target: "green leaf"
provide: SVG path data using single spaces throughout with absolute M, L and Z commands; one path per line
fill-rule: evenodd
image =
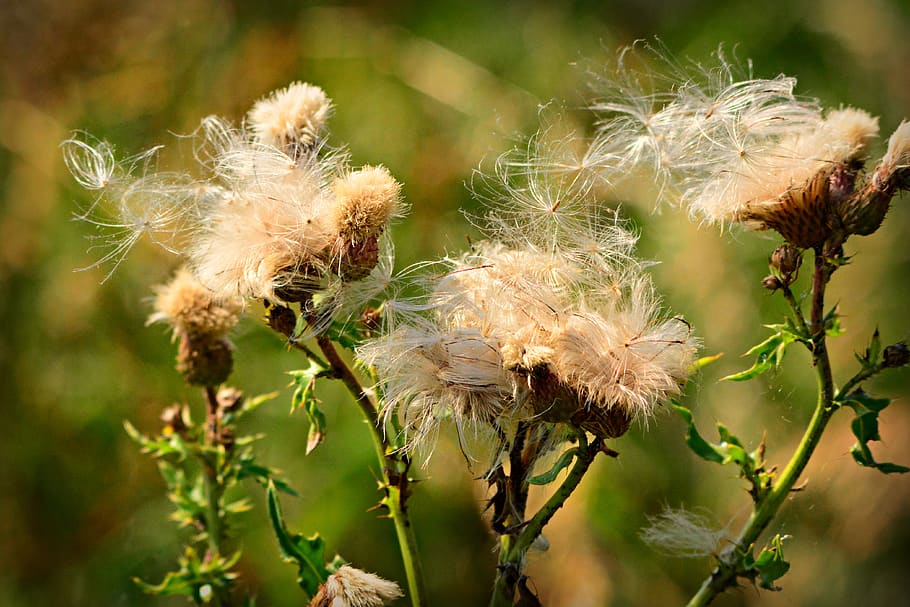
M 724 377 L 721 381 L 745 381 L 755 378 L 780 365 L 787 347 L 800 339 L 792 325 L 788 324 L 766 325 L 767 328 L 774 330 L 775 334 L 749 350 L 744 356 L 756 355 L 756 362 L 747 370 Z
M 826 336 L 831 337 L 837 337 L 843 335 L 846 331 L 843 327 L 840 321 L 840 316 L 837 312 L 837 305 L 829 311 L 829 313 L 823 318 L 823 324 Z
M 149 584 L 138 578 L 133 578 L 133 581 L 143 592 L 157 596 L 170 596 L 174 595 L 193 596 L 194 592 L 194 586 L 186 578 L 184 572 L 168 572 L 161 583 L 157 584 Z
M 703 459 L 720 463 L 724 463 L 725 455 L 713 445 L 702 438 L 694 424 L 693 416 L 690 410 L 678 404 L 672 404 L 673 408 L 681 415 L 687 424 L 686 443 L 693 452 Z
M 316 362 L 311 360 L 307 369 L 288 372 L 294 379 L 292 385 L 296 385 L 292 398 L 291 414 L 303 408 L 309 422 L 308 437 L 306 451 L 307 456 L 324 440 L 326 420 L 324 415 L 318 406 L 319 402 L 315 395 L 315 383 L 317 378 L 328 374 L 329 370 Z
M 268 512 L 272 526 L 278 540 L 280 553 L 284 561 L 296 563 L 298 567 L 298 577 L 297 582 L 310 597 L 315 595 L 320 585 L 325 582 L 330 574 L 324 558 L 325 548 L 324 540 L 316 533 L 308 539 L 299 534 L 292 534 L 288 529 L 284 520 L 275 485 L 271 482 L 267 490 Z
M 870 366 L 876 365 L 879 361 L 882 351 L 880 333 L 877 326 L 870 341 L 870 344 L 867 348 L 865 354 L 865 361 Z
M 851 423 L 851 428 L 854 434 L 860 442 L 865 443 L 872 441 L 876 441 L 880 440 L 878 425 L 878 416 L 877 412 L 869 410 L 857 415 Z
M 694 373 L 707 366 L 715 362 L 724 356 L 724 353 L 719 353 L 715 355 L 702 357 L 697 360 L 689 366 L 688 371 L 690 374 Z
M 563 453 L 551 469 L 544 473 L 530 478 L 527 482 L 532 485 L 545 485 L 554 481 L 559 473 L 571 464 L 578 451 L 577 449 L 571 449 Z
M 877 413 L 882 411 L 891 403 L 891 399 L 885 398 L 875 398 L 862 390 L 857 390 L 849 395 L 848 400 L 844 403 L 854 408 L 857 413 L 861 413 L 863 409 L 858 409 L 857 405 L 863 408 Z
M 910 472 L 910 468 L 898 464 L 876 461 L 868 445 L 869 441 L 880 441 L 878 415 L 891 403 L 890 399 L 875 399 L 860 389 L 852 392 L 844 403 L 852 408 L 856 415 L 851 424 L 851 429 L 858 442 L 851 449 L 851 454 L 856 462 L 862 466 L 876 469 L 886 474 Z
M 758 575 L 760 587 L 770 590 L 781 590 L 773 583 L 789 571 L 790 563 L 785 560 L 782 542 L 790 536 L 775 535 L 770 542 L 761 552 L 750 568 Z

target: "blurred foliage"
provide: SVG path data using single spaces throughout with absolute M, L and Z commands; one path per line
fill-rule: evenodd
M 156 470 L 122 431 L 124 418 L 144 432 L 156 432 L 161 409 L 175 401 L 205 406 L 172 369 L 173 347 L 163 329 L 144 328 L 150 285 L 164 280 L 176 262 L 150 246 L 139 246 L 106 285 L 103 271 L 71 272 L 93 260 L 85 245 L 86 226 L 69 221 L 77 204 L 91 201 L 66 174 L 57 145 L 74 129 L 85 129 L 129 154 L 165 142 L 167 161 L 180 166 L 180 147 L 168 133 L 191 133 L 202 116 L 215 113 L 239 120 L 254 99 L 295 79 L 322 85 L 336 103 L 333 140 L 349 143 L 355 163 L 384 163 L 404 185 L 412 214 L 393 228 L 401 266 L 462 248 L 471 229 L 458 210 L 477 208 L 463 186 L 475 167 L 536 126 L 538 105 L 555 98 L 571 109 L 584 105 L 585 73 L 637 38 L 658 35 L 675 54 L 703 60 L 723 42 L 765 78 L 782 72 L 800 77 L 799 91 L 833 105 L 857 105 L 879 116 L 886 135 L 910 112 L 910 7 L 902 0 L 797 0 L 787 3 L 639 0 L 556 2 L 409 1 L 350 4 L 227 1 L 35 0 L 0 4 L 0 292 L 0 396 L 3 430 L 0 453 L 0 605 L 182 605 L 144 596 L 130 578 L 159 579 L 172 565 L 180 531 L 165 521 L 169 504 Z M 750 501 L 735 471 L 695 459 L 684 444 L 685 421 L 668 413 L 616 442 L 619 460 L 602 459 L 547 530 L 551 550 L 531 556 L 531 583 L 547 606 L 682 604 L 709 569 L 707 561 L 672 559 L 642 544 L 638 531 L 663 504 L 709 508 L 720 526 L 747 516 Z M 811 408 L 814 387 L 803 355 L 795 353 L 759 384 L 716 383 L 745 365 L 736 356 L 764 337 L 761 325 L 781 321 L 784 305 L 760 287 L 773 237 L 698 228 L 669 207 L 655 214 L 644 186 L 622 208 L 641 227 L 643 256 L 662 261 L 652 271 L 673 310 L 685 315 L 703 339 L 705 354 L 728 353 L 692 383 L 688 402 L 702 428 L 720 418 L 752 451 L 767 430 L 767 462 L 784 463 Z M 787 506 L 776 532 L 786 533 L 791 572 L 777 581 L 784 593 L 730 592 L 717 605 L 888 605 L 901 603 L 910 559 L 910 477 L 887 477 L 855 465 L 849 452 L 854 440 L 847 414 L 836 416 L 805 476 L 810 485 Z M 281 468 L 302 495 L 282 500 L 289 527 L 319 530 L 329 546 L 363 568 L 403 582 L 392 525 L 367 511 L 377 500 L 372 449 L 357 410 L 336 387 L 319 386 L 327 430 L 324 444 L 306 458 L 307 420 L 300 413 L 288 418 L 291 390 L 260 409 L 250 424 L 270 437 L 258 447 L 262 463 Z M 478 512 L 485 497 L 453 444 L 441 444 L 411 502 L 433 605 L 485 605 L 492 580 L 494 542 Z M 839 301 L 847 334 L 833 344 L 834 371 L 843 379 L 877 324 L 886 344 L 908 336 L 906 302 L 910 293 L 910 209 L 899 199 L 879 233 L 851 243 L 855 260 L 836 275 L 829 300 Z M 293 569 L 281 563 L 262 497 L 245 520 L 241 584 L 260 591 L 259 605 L 300 605 Z M 235 384 L 249 394 L 279 390 L 302 360 L 263 328 L 253 306 L 238 335 Z M 873 381 L 876 392 L 899 400 L 880 417 L 876 455 L 882 462 L 910 462 L 907 372 Z

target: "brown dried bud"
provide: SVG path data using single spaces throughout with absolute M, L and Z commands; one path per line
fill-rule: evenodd
M 896 191 L 886 183 L 880 184 L 873 177 L 863 189 L 843 201 L 838 210 L 846 234 L 869 235 L 877 231 L 889 209 L 891 200 Z
M 164 425 L 165 433 L 170 432 L 178 434 L 184 434 L 190 425 L 188 407 L 184 404 L 174 404 L 164 409 L 160 417 Z
M 233 412 L 237 410 L 242 406 L 244 399 L 243 393 L 239 390 L 233 387 L 226 387 L 218 391 L 217 396 L 217 402 L 220 409 L 227 412 Z
M 362 314 L 360 320 L 364 327 L 370 331 L 378 331 L 381 327 L 382 318 L 381 313 L 378 309 L 371 307 L 367 307 Z
M 772 254 L 769 261 L 769 265 L 784 286 L 788 286 L 796 280 L 802 261 L 801 251 L 795 247 L 785 244 L 778 247 Z
M 339 261 L 336 267 L 333 263 L 333 270 L 346 282 L 359 280 L 368 276 L 378 263 L 379 253 L 378 236 L 371 236 L 358 243 L 349 241 L 343 243 L 337 252 Z
M 910 349 L 906 343 L 899 342 L 886 347 L 883 352 L 883 363 L 886 368 L 896 368 L 904 366 L 910 363 Z
M 289 308 L 285 306 L 273 304 L 266 302 L 267 309 L 265 319 L 270 328 L 289 338 L 294 334 L 297 322 L 297 316 L 295 312 Z
M 531 368 L 527 373 L 530 390 L 529 403 L 540 420 L 555 423 L 570 423 L 592 433 L 601 438 L 616 438 L 626 433 L 631 425 L 631 418 L 627 412 L 617 407 L 603 407 L 586 399 L 574 389 L 563 382 L 553 373 L 548 364 L 544 363 Z M 524 374 L 524 370 L 515 370 Z
M 778 277 L 773 275 L 769 275 L 762 280 L 762 286 L 767 289 L 773 292 L 781 288 L 783 288 L 784 284 Z
M 274 293 L 284 302 L 293 303 L 302 303 L 310 301 L 314 293 L 320 289 L 322 273 L 313 267 L 306 266 L 297 268 L 287 268 L 276 273 Z
M 218 386 L 226 380 L 231 373 L 233 362 L 231 347 L 227 341 L 197 338 L 192 338 L 185 333 L 180 336 L 177 358 L 177 369 L 189 384 L 210 387 Z
M 787 242 L 799 248 L 813 248 L 824 243 L 833 232 L 832 225 L 832 213 L 830 202 L 829 180 L 834 168 L 825 168 L 817 173 L 802 186 L 789 189 L 774 200 L 752 205 L 739 214 L 738 219 L 761 229 L 773 229 L 782 235 Z

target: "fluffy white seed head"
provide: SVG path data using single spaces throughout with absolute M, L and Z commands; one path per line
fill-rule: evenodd
M 332 186 L 334 197 L 327 211 L 329 225 L 334 226 L 341 238 L 347 241 L 358 243 L 381 234 L 390 220 L 401 212 L 401 184 L 396 181 L 385 167 L 377 166 L 366 166 L 335 179 Z
M 321 88 L 306 83 L 296 82 L 283 89 L 278 90 L 257 102 L 248 114 L 248 124 L 259 142 L 284 150 L 293 144 L 310 145 L 316 141 L 324 127 L 331 112 L 332 105 L 330 100 Z
M 444 331 L 426 325 L 401 327 L 391 334 L 367 343 L 357 351 L 360 359 L 378 371 L 386 400 L 383 412 L 385 416 L 399 415 L 411 444 L 419 446 L 432 445 L 441 423 L 450 417 L 462 437 L 466 429 L 492 424 L 507 413 L 505 408 L 511 397 L 512 389 L 509 376 L 503 369 L 497 343 L 475 329 L 463 328 Z
M 165 322 L 171 325 L 175 335 L 184 333 L 189 335 L 217 339 L 224 338 L 237 323 L 242 307 L 242 301 L 235 299 L 217 300 L 212 292 L 201 284 L 187 268 L 180 268 L 170 282 L 155 288 L 154 313 L 149 317 L 149 322 Z
M 394 600 L 403 597 L 400 587 L 394 582 L 386 580 L 376 575 L 346 565 L 339 568 L 334 574 L 330 575 L 309 604 L 309 607 L 382 607 Z
M 265 184 L 261 188 L 243 190 L 225 199 L 211 213 L 190 251 L 191 265 L 199 280 L 221 297 L 239 296 L 245 298 L 283 299 L 279 292 L 301 281 L 319 283 L 323 268 L 322 256 L 332 242 L 332 234 L 320 211 L 323 195 L 316 174 L 299 174 L 296 182 L 276 182 Z
M 882 172 L 889 175 L 900 169 L 907 169 L 910 165 L 910 121 L 902 121 L 889 139 L 887 151 L 880 164 Z

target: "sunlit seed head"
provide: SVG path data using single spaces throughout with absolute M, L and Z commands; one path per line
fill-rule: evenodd
M 327 578 L 309 604 L 309 607 L 382 607 L 399 598 L 403 597 L 400 587 L 394 582 L 386 580 L 376 575 L 345 565 Z
M 910 184 L 910 136 L 910 121 L 903 121 L 894 132 L 889 139 L 887 150 L 876 172 L 876 179 L 880 182 L 891 178 L 896 172 L 902 176 L 902 189 L 906 189 Z
M 621 409 L 634 419 L 646 419 L 660 405 L 679 392 L 681 383 L 687 378 L 696 349 L 696 343 L 687 324 L 679 319 L 659 320 L 655 304 L 646 297 L 639 296 L 630 301 L 625 309 L 613 311 L 607 318 L 592 312 L 575 314 L 567 318 L 560 331 L 553 336 L 552 345 L 555 355 L 552 363 L 560 378 L 587 398 L 592 406 Z
M 175 334 L 184 333 L 209 336 L 213 338 L 224 338 L 236 324 L 242 309 L 242 302 L 236 299 L 218 300 L 211 291 L 202 285 L 189 270 L 181 267 L 170 282 L 155 288 L 154 312 L 148 322 L 166 322 L 173 327 Z
M 497 343 L 475 329 L 466 328 L 441 331 L 428 326 L 420 327 L 405 326 L 380 339 L 369 342 L 358 350 L 359 358 L 378 371 L 386 398 L 384 416 L 399 415 L 409 436 L 409 444 L 413 447 L 431 449 L 440 424 L 449 418 L 453 421 L 461 437 L 467 429 L 489 426 L 505 415 L 507 404 L 511 401 L 512 387 L 508 374 L 503 370 Z
M 330 224 L 336 227 L 340 236 L 344 239 L 356 243 L 381 234 L 391 218 L 401 213 L 401 184 L 396 181 L 385 167 L 377 166 L 366 166 L 336 179 L 332 186 L 334 198 L 328 211 Z
M 823 151 L 823 159 L 833 163 L 847 162 L 853 159 L 860 159 L 865 156 L 869 145 L 879 134 L 878 118 L 872 116 L 863 110 L 852 108 L 843 108 L 838 110 L 831 110 L 826 114 L 820 135 L 821 139 L 818 143 Z M 811 150 L 806 150 L 808 155 Z
M 256 103 L 248 114 L 248 123 L 258 141 L 285 151 L 297 143 L 308 147 L 316 141 L 324 127 L 331 112 L 331 102 L 322 89 L 316 86 L 304 83 L 296 82 L 267 96 Z
M 244 188 L 231 197 L 223 199 L 212 211 L 195 237 L 190 253 L 191 265 L 199 280 L 221 297 L 265 298 L 288 301 L 280 295 L 280 290 L 312 291 L 324 272 L 324 258 L 334 238 L 320 211 L 325 195 L 321 187 L 321 177 L 318 172 L 301 172 L 295 181 L 268 182 Z

